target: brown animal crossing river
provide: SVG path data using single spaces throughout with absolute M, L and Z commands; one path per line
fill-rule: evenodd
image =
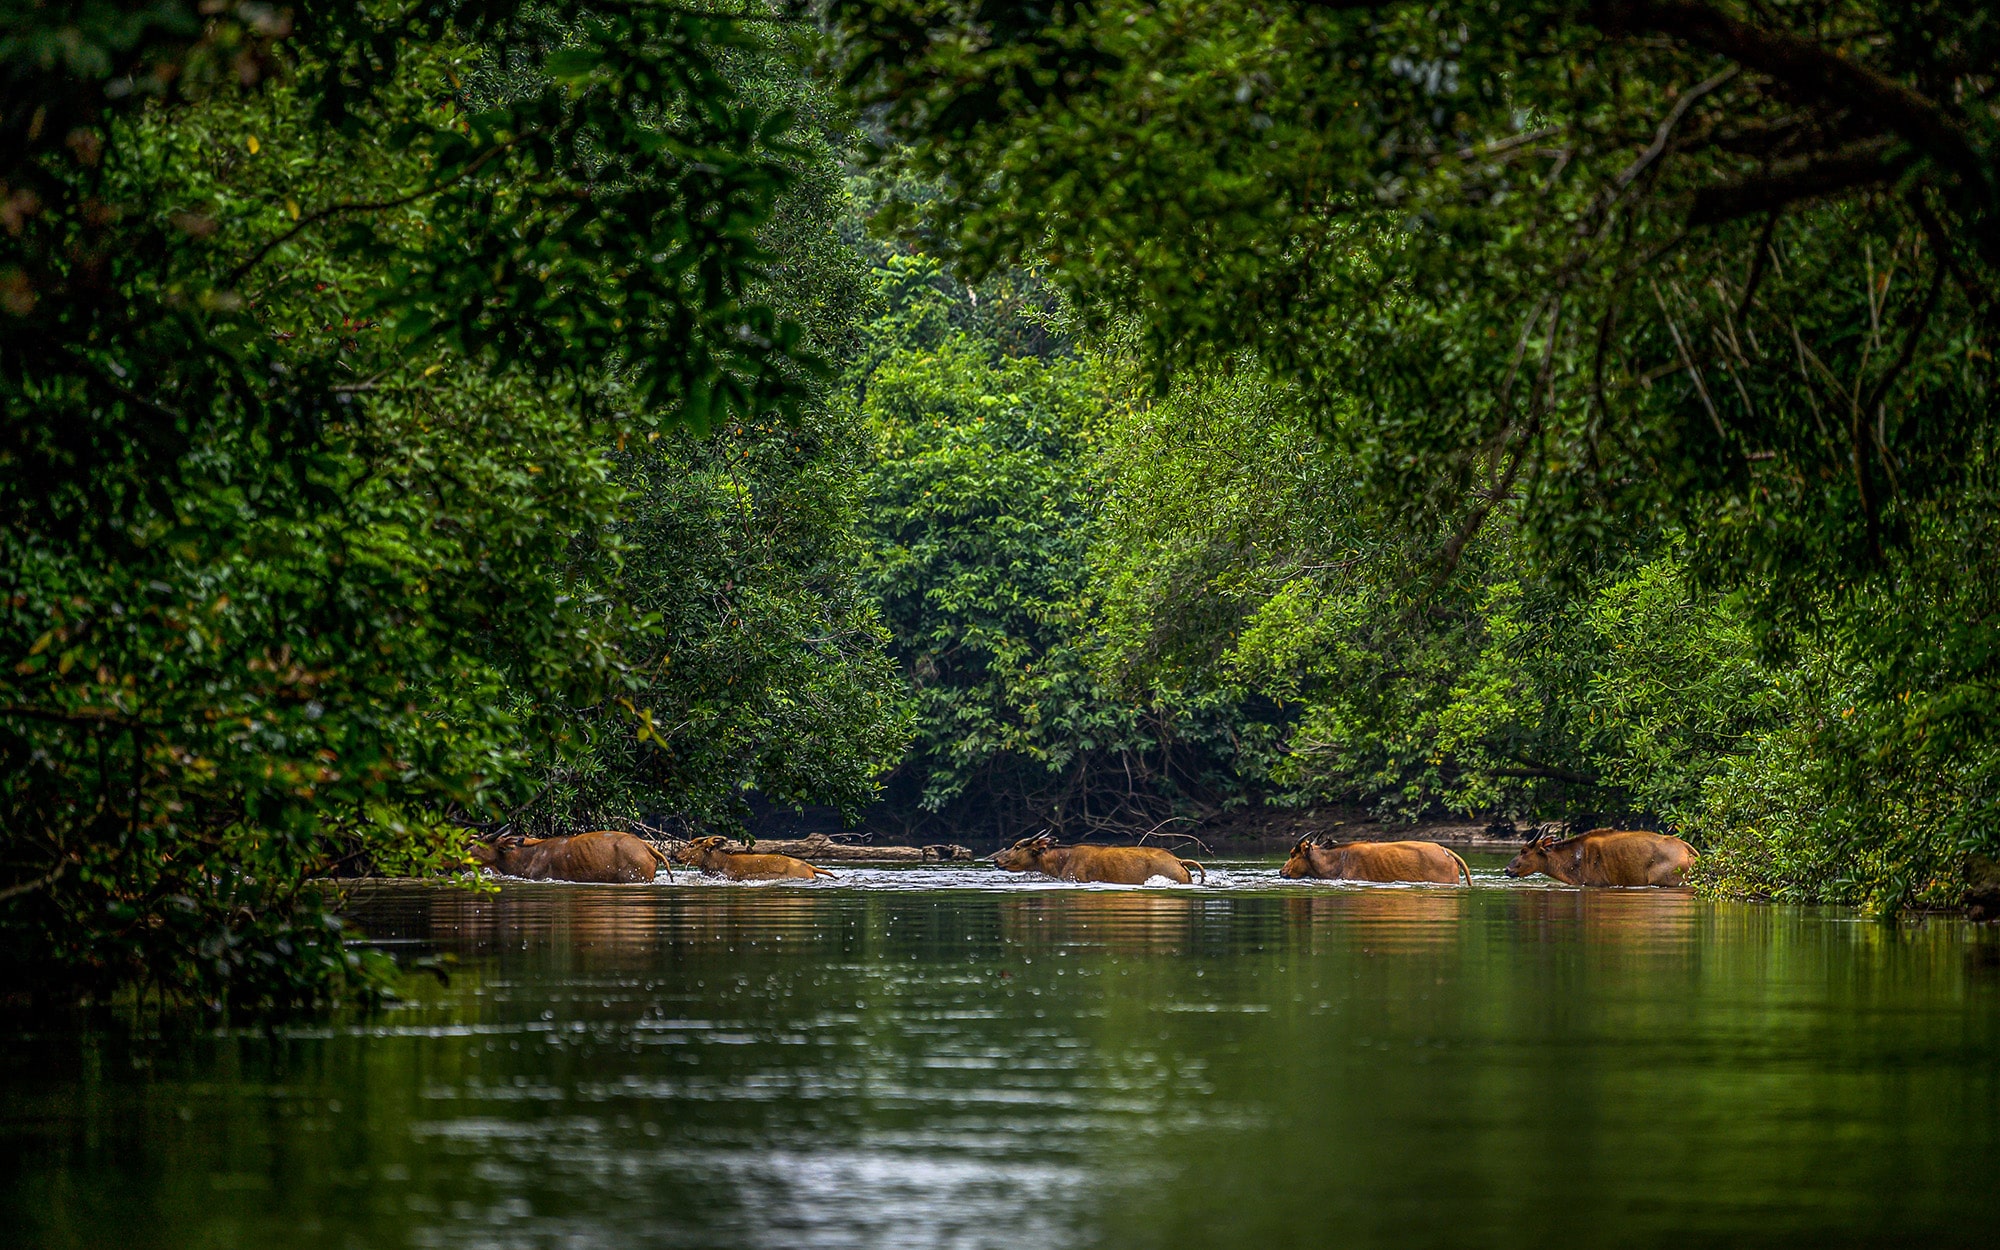
M 1471 888 L 1280 881 L 1276 862 L 1210 865 L 1207 886 L 1083 887 L 1004 876 L 985 866 L 853 871 L 812 883 L 507 884 L 495 894 L 402 883 L 355 889 L 349 914 L 387 950 L 448 957 L 449 983 L 413 976 L 402 1005 L 284 1027 L 156 1039 L 9 1023 L 0 1052 L 0 1242 L 23 1247 L 629 1247 L 1152 1248 L 1694 1246 L 1992 1246 L 2000 1220 L 2000 934 L 1945 917 L 1885 924 L 1847 912 L 1705 902 L 1678 891 L 1584 891 L 1499 877 L 1499 856 L 1472 856 Z

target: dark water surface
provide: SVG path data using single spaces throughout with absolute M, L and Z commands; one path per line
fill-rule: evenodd
M 1569 891 L 1505 883 L 1487 862 L 1472 889 L 1279 883 L 1270 864 L 1221 872 L 1207 889 L 1028 888 L 983 870 L 855 872 L 811 886 L 508 886 L 495 895 L 403 884 L 357 890 L 351 912 L 391 948 L 452 954 L 451 984 L 413 981 L 406 1005 L 301 1027 L 138 1045 L 115 1036 L 15 1035 L 0 1043 L 0 1244 L 95 1247 L 815 1247 L 1804 1246 L 2000 1245 L 2000 935 L 1948 919 L 1889 927 L 1840 912 L 1706 903 L 1675 892 Z

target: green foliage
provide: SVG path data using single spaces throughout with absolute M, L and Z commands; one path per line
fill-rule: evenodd
M 1109 490 L 1097 562 L 1104 597 L 1105 662 L 1124 681 L 1159 682 L 1177 692 L 1222 691 L 1271 699 L 1283 714 L 1257 723 L 1272 740 L 1263 772 L 1289 800 L 1357 801 L 1411 818 L 1436 808 L 1554 818 L 1637 810 L 1685 822 L 1700 804 L 1705 778 L 1767 721 L 1769 681 L 1744 621 L 1688 587 L 1678 558 L 1664 557 L 1621 576 L 1613 565 L 1579 586 L 1550 583 L 1504 535 L 1474 542 L 1444 581 L 1422 575 L 1436 534 L 1400 528 L 1372 503 L 1354 459 L 1315 438 L 1293 393 L 1247 365 L 1230 377 L 1189 378 L 1161 400 L 1113 410 L 1100 469 Z
M 515 825 L 557 832 L 633 814 L 702 829 L 739 825 L 750 789 L 783 805 L 831 804 L 853 814 L 874 797 L 877 775 L 902 753 L 909 733 L 901 684 L 885 653 L 880 613 L 862 578 L 855 481 L 862 452 L 853 425 L 839 414 L 815 407 L 806 418 L 727 427 L 708 436 L 679 431 L 632 447 L 618 458 L 617 478 L 629 489 L 618 537 L 627 556 L 612 585 L 617 600 L 649 615 L 656 627 L 626 649 L 633 685 L 614 705 L 578 711 L 566 741 L 571 747 L 547 767 L 545 790 Z
M 33 7 L 6 18 L 0 156 L 0 654 L 0 950 L 19 971 L 12 992 L 90 997 L 142 985 L 216 1004 L 306 1002 L 369 980 L 365 963 L 341 946 L 310 878 L 357 849 L 388 868 L 446 868 L 456 855 L 439 819 L 506 809 L 529 794 L 536 747 L 572 731 L 565 709 L 608 704 L 641 680 L 629 668 L 650 604 L 618 599 L 622 486 L 614 449 L 657 431 L 771 420 L 796 402 L 809 371 L 796 327 L 755 294 L 770 264 L 762 233 L 790 176 L 782 117 L 739 96 L 724 61 L 753 47 L 740 26 L 674 5 L 90 4 Z
M 870 378 L 863 410 L 880 447 L 869 482 L 867 524 L 872 550 L 869 573 L 900 652 L 906 654 L 925 738 L 919 748 L 929 765 L 922 802 L 933 810 L 959 795 L 974 775 L 1004 756 L 1062 772 L 1073 754 L 1119 738 L 1127 720 L 1096 698 L 1078 654 L 1086 609 L 1077 433 L 1089 423 L 1088 375 L 1076 361 L 990 360 L 981 345 L 952 338 L 932 352 L 890 358 Z
M 1824 567 L 1855 567 L 1902 530 L 1901 509 L 1955 488 L 1989 380 L 1978 260 L 1993 191 L 1977 109 L 1952 85 L 1991 61 L 1995 32 L 1985 19 L 1942 4 L 1780 4 L 1728 31 L 1686 25 L 1703 5 L 1579 6 L 1552 0 L 1531 5 L 1101 5 L 1073 11 L 1010 5 L 872 5 L 847 28 L 849 79 L 906 144 L 887 158 L 952 187 L 907 209 L 975 273 L 1041 254 L 1092 325 L 1136 313 L 1152 360 L 1163 367 L 1252 347 L 1344 438 L 1370 476 L 1405 505 L 1456 509 L 1472 487 L 1492 502 L 1519 485 L 1528 522 L 1547 538 L 1583 542 L 1628 511 L 1663 511 L 1690 524 L 1710 560 L 1805 576 L 1772 581 L 1777 590 L 1810 589 Z M 1857 109 L 1861 80 L 1928 117 Z M 1782 69 L 1761 59 L 1759 37 L 1790 51 Z
M 1802 645 L 1779 686 L 1779 724 L 1749 755 L 1728 761 L 1696 823 L 1714 843 L 1714 880 L 1725 887 L 1768 896 L 1856 902 L 1881 907 L 1950 905 L 1960 897 L 1968 854 L 1990 854 L 2000 834 L 2000 691 L 1994 680 L 1996 614 L 2000 614 L 2000 543 L 1990 450 L 1982 449 L 1967 467 L 1977 485 L 1947 510 L 1929 514 L 1901 585 L 1872 585 L 1834 615 Z
M 1671 557 L 1652 562 L 1603 588 L 1589 600 L 1586 626 L 1596 663 L 1578 692 L 1588 705 L 1590 727 L 1583 737 L 1602 781 L 1630 795 L 1635 806 L 1680 826 L 1695 820 L 1711 777 L 1747 751 L 1758 734 L 1772 728 L 1781 702 L 1775 688 L 1781 678 L 1758 659 L 1753 631 L 1740 613 L 1690 588 L 1683 562 Z
M 798 404 L 784 413 L 632 439 L 614 459 L 614 476 L 626 492 L 613 536 L 623 558 L 615 569 L 596 569 L 599 595 L 648 615 L 646 638 L 627 643 L 629 689 L 616 700 L 563 709 L 567 723 L 547 740 L 536 798 L 509 816 L 515 828 L 556 833 L 635 817 L 687 831 L 740 826 L 752 792 L 779 806 L 831 805 L 850 817 L 875 796 L 877 777 L 902 755 L 909 733 L 907 700 L 887 655 L 879 610 L 861 575 L 864 547 L 857 530 L 869 438 L 821 370 L 800 370 Z M 842 231 L 855 214 L 841 161 L 845 119 L 800 71 L 801 50 L 775 41 L 771 48 L 732 48 L 726 61 L 731 82 L 745 98 L 794 120 L 781 137 L 787 183 L 760 235 L 776 261 L 748 291 L 802 330 L 801 343 L 814 359 L 852 358 L 863 350 L 870 270 Z M 547 699 L 550 692 L 526 686 L 517 695 L 525 704 Z
M 1260 605 L 1221 586 L 1201 610 L 1245 623 L 1244 676 L 1303 705 L 1288 770 L 1398 800 L 1515 804 L 1501 780 L 1591 784 L 1699 829 L 1719 850 L 1720 882 L 1791 881 L 1803 895 L 1899 904 L 1948 897 L 1964 852 L 1996 847 L 1995 617 L 1984 596 L 2000 575 L 1983 517 L 1993 496 L 1993 368 L 2000 197 L 1988 85 L 2000 63 L 2000 32 L 1984 9 L 1938 3 L 1522 4 L 834 4 L 847 86 L 880 116 L 898 185 L 945 186 L 948 194 L 903 197 L 897 216 L 974 276 L 1038 260 L 1095 334 L 1136 326 L 1142 364 L 1159 379 L 1254 360 L 1308 426 L 1330 437 L 1383 532 L 1412 536 L 1378 578 L 1289 579 Z M 1727 848 L 1753 828 L 1794 830 L 1767 875 Z M 1331 541 L 1327 560 L 1353 560 L 1353 544 Z
M 1033 279 L 1018 276 L 972 289 L 960 287 L 924 256 L 885 251 L 875 257 L 881 312 L 863 331 L 864 348 L 849 380 L 874 443 L 865 488 L 866 576 L 885 618 L 909 691 L 917 731 L 911 754 L 888 779 L 885 801 L 872 816 L 910 836 L 1005 836 L 1042 824 L 1070 832 L 1140 832 L 1227 799 L 1232 782 L 1217 756 L 1228 747 L 1214 701 L 1168 701 L 1114 691 L 1095 672 L 1100 627 L 1089 554 L 1098 527 L 1094 471 L 1104 380 L 1092 362 L 1062 350 Z

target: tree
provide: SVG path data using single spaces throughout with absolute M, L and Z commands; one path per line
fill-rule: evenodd
M 1988 845 L 2000 724 L 1988 613 L 1966 617 L 1950 657 L 1920 645 L 1933 602 L 1979 599 L 1994 579 L 1984 543 L 1976 504 L 1993 490 L 1996 209 L 1993 108 L 2000 35 L 1986 10 L 1945 4 L 1624 2 L 1133 5 L 903 4 L 834 4 L 845 81 L 884 126 L 884 163 L 950 189 L 900 210 L 972 276 L 1039 257 L 1093 328 L 1138 320 L 1148 360 L 1161 374 L 1249 351 L 1353 457 L 1376 497 L 1412 524 L 1437 523 L 1434 567 L 1448 573 L 1495 518 L 1515 523 L 1536 560 L 1553 574 L 1593 553 L 1678 531 L 1697 590 L 1740 594 L 1768 658 L 1824 648 L 1842 673 L 1894 667 L 1896 712 L 1873 749 L 1903 762 L 1948 755 L 1957 797 L 1932 809 L 1963 836 L 1932 838 L 1897 880 L 1944 880 L 1964 848 Z M 1902 838 L 1886 809 L 1863 802 L 1856 838 Z
M 1474 538 L 1443 582 L 1419 575 L 1441 536 L 1436 528 L 1401 526 L 1373 501 L 1352 458 L 1316 438 L 1294 394 L 1247 364 L 1230 375 L 1185 375 L 1164 398 L 1135 400 L 1105 427 L 1102 478 L 1107 498 L 1095 563 L 1104 612 L 1102 661 L 1117 681 L 1151 683 L 1183 700 L 1226 690 L 1244 708 L 1261 696 L 1281 714 L 1239 723 L 1239 734 L 1265 736 L 1264 755 L 1239 762 L 1268 780 L 1281 801 L 1365 803 L 1384 816 L 1418 817 L 1438 811 L 1567 820 L 1641 812 L 1685 823 L 1698 811 L 1706 778 L 1765 724 L 1764 673 L 1745 622 L 1686 585 L 1674 550 L 1642 567 L 1634 552 L 1610 552 L 1562 580 L 1542 575 L 1506 528 Z
M 916 721 L 912 750 L 889 775 L 869 821 L 905 837 L 1002 838 L 1046 826 L 1068 834 L 1141 834 L 1212 809 L 1233 795 L 1226 706 L 1213 697 L 1163 701 L 1109 685 L 1096 672 L 1100 622 L 1090 554 L 1099 532 L 1095 457 L 1107 379 L 1094 361 L 1074 353 L 1039 284 L 1026 274 L 1005 275 L 975 290 L 960 286 L 923 254 L 882 248 L 873 258 L 881 303 L 846 382 L 872 443 L 864 486 L 865 575 L 884 616 Z
M 1630 508 L 1666 508 L 1718 538 L 1711 555 L 1761 568 L 1868 568 L 1908 525 L 1904 511 L 1963 483 L 1964 454 L 1985 418 L 1986 239 L 1991 162 L 1980 155 L 1981 69 L 1993 61 L 1986 19 L 1944 5 L 1772 5 L 1753 23 L 1706 4 L 1303 5 L 1140 6 L 943 8 L 945 37 L 916 37 L 917 12 L 890 4 L 848 23 L 848 78 L 907 144 L 886 158 L 945 178 L 954 192 L 910 207 L 974 274 L 1048 249 L 1059 259 L 1051 274 L 1101 318 L 1139 310 L 1162 365 L 1250 346 L 1306 392 L 1376 473 L 1413 501 L 1448 502 L 1472 525 L 1515 488 L 1535 502 L 1528 519 L 1570 537 Z M 1732 541 L 1746 506 L 1770 532 L 1752 545 Z
M 624 647 L 631 687 L 617 698 L 560 709 L 566 728 L 547 742 L 534 801 L 507 816 L 513 828 L 555 832 L 637 818 L 685 831 L 740 827 L 753 793 L 778 806 L 832 805 L 850 818 L 876 796 L 877 778 L 902 756 L 909 734 L 907 698 L 885 649 L 886 631 L 862 571 L 867 550 L 859 529 L 871 441 L 831 368 L 800 368 L 790 409 L 632 439 L 610 459 L 624 495 L 613 533 L 621 558 L 613 568 L 596 568 L 598 595 L 647 614 L 652 625 Z M 788 177 L 758 235 L 773 261 L 746 293 L 801 329 L 800 345 L 811 361 L 851 360 L 862 352 L 871 294 L 868 267 L 844 231 L 856 216 L 843 163 L 850 142 L 848 120 L 809 76 L 808 27 L 723 53 L 723 65 L 740 98 L 791 120 L 774 149 Z M 515 696 L 525 703 L 546 702 L 551 693 L 524 687 Z
M 306 1001 L 367 980 L 367 968 L 338 941 L 310 879 L 358 839 L 383 862 L 438 867 L 455 858 L 446 818 L 507 808 L 526 795 L 527 744 L 564 728 L 548 709 L 601 702 L 631 687 L 625 644 L 643 624 L 637 611 L 601 593 L 619 557 L 614 449 L 661 430 L 770 418 L 801 393 L 800 331 L 753 294 L 770 261 L 759 235 L 790 176 L 777 141 L 785 122 L 739 97 L 717 55 L 752 40 L 742 24 L 682 6 L 493 3 L 427 4 L 80 3 L 18 10 L 0 27 L 0 405 L 0 649 L 0 942 L 19 992 L 71 997 L 150 987 L 219 1004 Z

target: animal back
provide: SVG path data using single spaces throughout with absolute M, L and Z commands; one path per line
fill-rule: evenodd
M 1686 870 L 1694 857 L 1692 848 L 1680 838 L 1646 831 L 1613 831 L 1587 835 L 1582 867 L 1583 884 L 1618 887 L 1669 886 L 1681 884 Z
M 1179 884 L 1189 884 L 1192 880 L 1190 873 L 1177 857 L 1160 848 L 1133 847 L 1078 846 L 1071 848 L 1061 876 L 1072 881 L 1140 885 L 1157 876 Z

